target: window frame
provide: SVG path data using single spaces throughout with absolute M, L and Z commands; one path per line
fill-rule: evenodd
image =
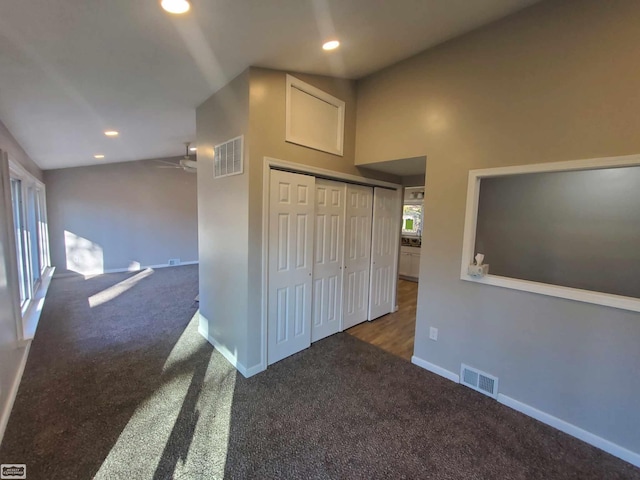
M 35 193 L 36 193 L 37 214 L 36 225 L 38 232 L 38 247 L 40 271 L 41 278 L 51 266 L 50 257 L 49 235 L 48 228 L 48 223 L 46 203 L 46 194 L 44 184 L 37 186 Z
M 468 268 L 473 262 L 475 251 L 476 231 L 481 180 L 485 178 L 532 173 L 573 171 L 578 170 L 588 170 L 617 167 L 640 166 L 640 155 L 627 155 L 629 156 L 610 157 L 512 166 L 473 170 L 469 170 L 468 179 L 466 207 L 460 276 L 461 280 L 572 300 L 626 310 L 640 312 L 640 299 L 594 291 L 556 285 L 495 275 L 491 274 L 490 268 L 488 274 L 482 277 L 476 277 L 469 275 Z
M 37 293 L 50 267 L 50 257 L 48 227 L 46 211 L 46 191 L 44 183 L 37 179 L 18 163 L 9 156 L 9 172 L 11 191 L 12 210 L 14 223 L 13 230 L 15 236 L 17 269 L 20 294 L 19 303 L 21 315 L 23 319 L 28 315 L 30 309 L 37 297 Z M 20 186 L 19 199 L 19 205 L 14 205 L 14 182 L 19 182 Z M 15 224 L 16 214 L 19 215 L 20 225 Z
M 24 190 L 24 186 L 21 178 L 10 176 L 11 196 L 11 207 L 13 218 L 13 229 L 16 252 L 17 269 L 19 280 L 19 304 L 23 315 L 32 293 L 29 283 L 30 275 L 27 257 L 26 257 L 28 248 L 25 241 L 25 227 Z
M 401 234 L 403 237 L 407 237 L 420 238 L 422 235 L 423 226 L 424 222 L 424 206 L 423 202 L 409 202 L 405 201 L 403 204 Z M 405 232 L 404 225 L 404 210 L 406 206 L 419 207 L 420 211 L 419 213 L 420 221 L 420 228 L 418 228 L 416 232 Z

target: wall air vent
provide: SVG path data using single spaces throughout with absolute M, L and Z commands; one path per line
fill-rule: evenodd
M 219 178 L 243 173 L 243 136 L 239 136 L 219 145 L 215 146 L 214 169 L 214 178 Z
M 497 398 L 498 390 L 498 378 L 463 364 L 461 366 L 460 383 L 493 398 Z

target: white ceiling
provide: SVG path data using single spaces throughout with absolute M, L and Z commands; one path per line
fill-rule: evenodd
M 195 107 L 250 65 L 351 78 L 360 78 L 441 42 L 530 5 L 534 0 L 194 0 L 192 12 L 178 18 L 162 11 L 157 0 L 1 0 L 0 5 L 0 118 L 39 166 L 45 169 L 181 155 L 184 141 L 195 139 Z M 336 36 L 343 44 L 339 50 L 329 53 L 320 50 L 322 41 Z M 105 129 L 119 129 L 121 136 L 110 140 L 102 134 Z M 107 155 L 103 161 L 92 159 L 97 152 Z

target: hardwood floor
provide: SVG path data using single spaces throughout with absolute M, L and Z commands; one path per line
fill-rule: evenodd
M 413 353 L 415 330 L 418 283 L 400 279 L 398 283 L 398 311 L 384 316 L 370 322 L 364 322 L 345 331 L 347 333 L 361 340 L 376 346 L 388 352 L 410 361 Z

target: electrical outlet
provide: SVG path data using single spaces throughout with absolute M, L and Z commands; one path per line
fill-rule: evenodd
M 173 266 L 180 265 L 181 262 L 179 258 L 175 258 L 173 259 L 169 259 L 168 264 L 169 266 Z
M 434 327 L 430 327 L 430 329 L 429 338 L 434 341 L 437 341 L 438 337 L 438 329 Z

